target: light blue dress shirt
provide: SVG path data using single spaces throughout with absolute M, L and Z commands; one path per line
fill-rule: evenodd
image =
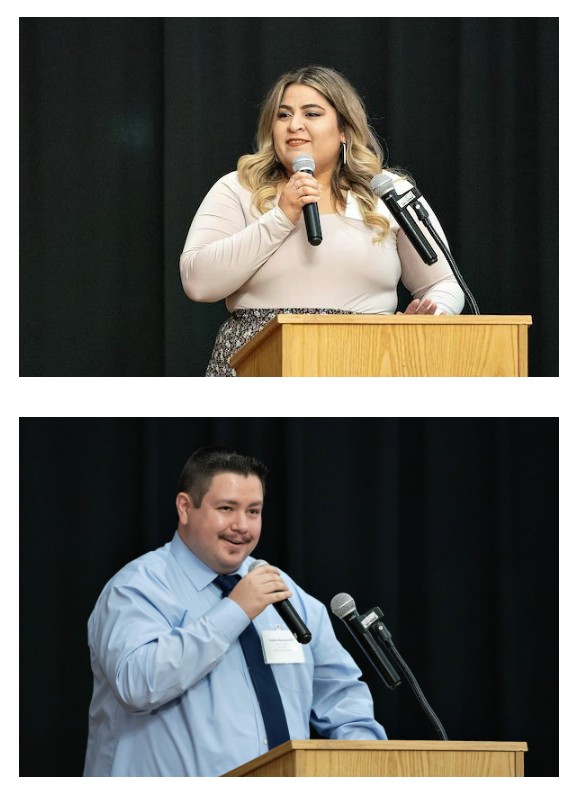
M 94 681 L 89 717 L 89 733 L 84 776 L 218 776 L 268 751 L 262 717 L 238 637 L 250 620 L 234 600 L 223 598 L 212 581 L 217 575 L 191 552 L 176 532 L 172 542 L 127 564 L 105 586 L 88 621 L 88 637 Z M 384 728 L 374 720 L 372 698 L 355 662 L 337 640 L 325 606 L 301 590 L 285 573 L 281 574 L 294 595 L 289 599 L 314 636 L 310 644 L 303 646 L 305 663 L 272 665 L 284 706 L 291 739 L 309 739 L 311 722 L 321 736 L 334 739 L 387 739 Z M 271 605 L 253 621 L 258 631 L 286 627 Z M 243 576 L 254 559 L 248 558 L 237 572 Z

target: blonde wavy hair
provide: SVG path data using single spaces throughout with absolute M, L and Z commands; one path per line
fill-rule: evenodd
M 240 156 L 237 164 L 239 181 L 253 193 L 253 207 L 262 213 L 269 209 L 277 193 L 277 185 L 287 177 L 286 170 L 277 158 L 273 142 L 273 128 L 285 89 L 294 83 L 307 85 L 321 93 L 334 108 L 338 117 L 339 128 L 346 138 L 347 161 L 345 165 L 340 161 L 332 176 L 331 188 L 337 209 L 345 206 L 344 191 L 351 190 L 356 197 L 364 222 L 378 231 L 374 241 L 383 241 L 390 227 L 388 220 L 376 211 L 378 199 L 371 190 L 370 179 L 382 170 L 384 159 L 382 148 L 368 122 L 364 104 L 354 88 L 341 74 L 330 68 L 312 65 L 282 75 L 267 95 L 260 110 L 257 134 L 257 151 L 253 154 Z

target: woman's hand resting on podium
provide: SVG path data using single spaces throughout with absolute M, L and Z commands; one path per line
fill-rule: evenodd
M 434 301 L 427 299 L 421 301 L 417 299 L 413 299 L 408 305 L 404 312 L 397 311 L 396 314 L 416 314 L 435 315 L 437 310 L 437 305 Z M 446 312 L 439 312 L 438 315 L 444 315 Z

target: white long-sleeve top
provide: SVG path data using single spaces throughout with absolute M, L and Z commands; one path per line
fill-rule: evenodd
M 256 308 L 331 308 L 371 314 L 394 314 L 397 306 L 397 286 L 400 279 L 415 299 L 433 299 L 441 312 L 459 315 L 464 305 L 464 295 L 440 249 L 423 230 L 438 256 L 438 261 L 430 266 L 423 262 L 382 201 L 377 209 L 390 221 L 390 232 L 381 244 L 372 243 L 376 230 L 364 224 L 356 198 L 349 191 L 344 214 L 321 214 L 323 241 L 316 247 L 308 243 L 303 215 L 297 224 L 293 224 L 278 206 L 259 216 L 251 205 L 252 193 L 240 184 L 236 171 L 219 179 L 203 200 L 191 224 L 180 260 L 181 281 L 186 294 L 195 301 L 212 302 L 224 299 L 229 310 Z M 400 195 L 412 185 L 400 178 L 394 185 Z M 431 209 L 425 203 L 437 233 L 444 235 Z

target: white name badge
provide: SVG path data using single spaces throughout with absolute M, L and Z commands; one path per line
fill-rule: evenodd
M 304 663 L 304 656 L 302 645 L 297 641 L 289 630 L 279 629 L 262 631 L 262 642 L 264 658 L 265 663 L 269 664 L 292 663 Z

